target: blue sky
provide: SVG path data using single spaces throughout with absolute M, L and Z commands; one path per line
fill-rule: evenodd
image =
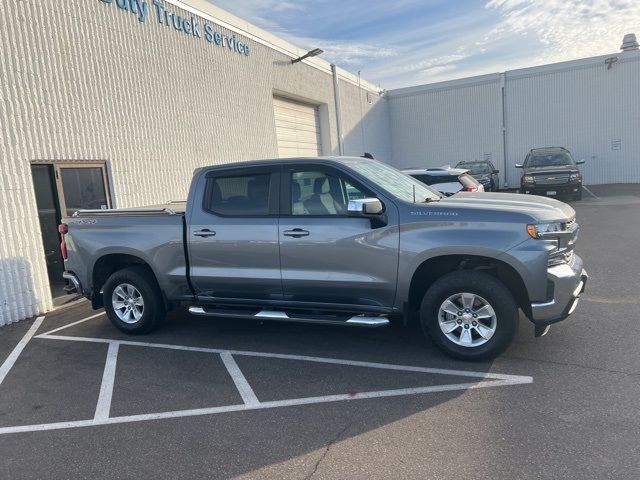
M 387 89 L 433 82 L 597 55 L 618 52 L 624 33 L 635 32 L 640 38 L 640 0 L 396 0 L 392 2 L 357 0 L 210 0 L 214 4 L 290 41 L 303 48 L 321 47 L 325 52 L 323 57 L 355 73 L 360 70 L 364 78 Z

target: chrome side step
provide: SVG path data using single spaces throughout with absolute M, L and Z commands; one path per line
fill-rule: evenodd
M 332 315 L 307 315 L 303 314 L 291 315 L 286 312 L 271 309 L 253 310 L 244 311 L 236 309 L 227 309 L 217 308 L 207 309 L 201 306 L 191 306 L 188 310 L 192 315 L 226 318 L 236 318 L 266 320 L 286 321 L 306 323 L 323 324 L 364 327 L 379 327 L 389 325 L 389 319 L 384 316 L 378 316 L 356 315 L 349 318 L 339 319 Z

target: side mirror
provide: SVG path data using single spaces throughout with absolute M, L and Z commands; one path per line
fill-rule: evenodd
M 585 161 L 586 160 L 582 159 L 577 161 L 576 162 L 577 165 L 581 165 L 585 163 Z
M 348 212 L 350 216 L 363 216 L 378 215 L 382 214 L 384 209 L 382 204 L 380 200 L 376 198 L 363 198 L 365 199 L 350 200 L 348 204 Z
M 523 168 L 523 165 L 522 164 L 515 164 L 515 168 L 521 168 L 519 169 Z
M 497 170 L 493 170 L 494 175 L 495 174 L 497 174 L 501 171 L 499 170 L 495 169 Z

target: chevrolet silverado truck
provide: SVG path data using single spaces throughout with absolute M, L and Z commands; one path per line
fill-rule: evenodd
M 149 332 L 160 325 L 168 310 L 185 304 L 191 314 L 214 317 L 305 322 L 368 327 L 387 325 L 391 320 L 405 324 L 416 321 L 436 345 L 453 357 L 472 360 L 494 357 L 506 349 L 516 332 L 520 309 L 534 323 L 537 337 L 546 333 L 550 324 L 564 319 L 574 311 L 588 279 L 581 259 L 573 252 L 579 229 L 573 208 L 553 199 L 513 194 L 463 192 L 447 197 L 385 163 L 365 158 L 329 157 L 253 161 L 196 169 L 186 203 L 144 208 L 78 211 L 60 225 L 66 279 L 97 308 L 104 307 L 111 322 L 121 331 L 133 334 Z

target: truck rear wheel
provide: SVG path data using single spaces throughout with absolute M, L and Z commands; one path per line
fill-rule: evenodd
M 420 320 L 423 332 L 431 338 L 437 346 L 450 356 L 465 360 L 479 360 L 492 358 L 500 354 L 509 346 L 517 330 L 518 318 L 518 311 L 516 303 L 510 291 L 496 278 L 486 273 L 466 270 L 449 273 L 437 280 L 426 292 L 421 305 Z
M 132 334 L 142 334 L 150 332 L 159 326 L 166 314 L 160 290 L 152 274 L 142 266 L 133 266 L 114 272 L 107 280 L 103 288 L 103 301 L 107 315 L 114 326 L 125 333 Z

